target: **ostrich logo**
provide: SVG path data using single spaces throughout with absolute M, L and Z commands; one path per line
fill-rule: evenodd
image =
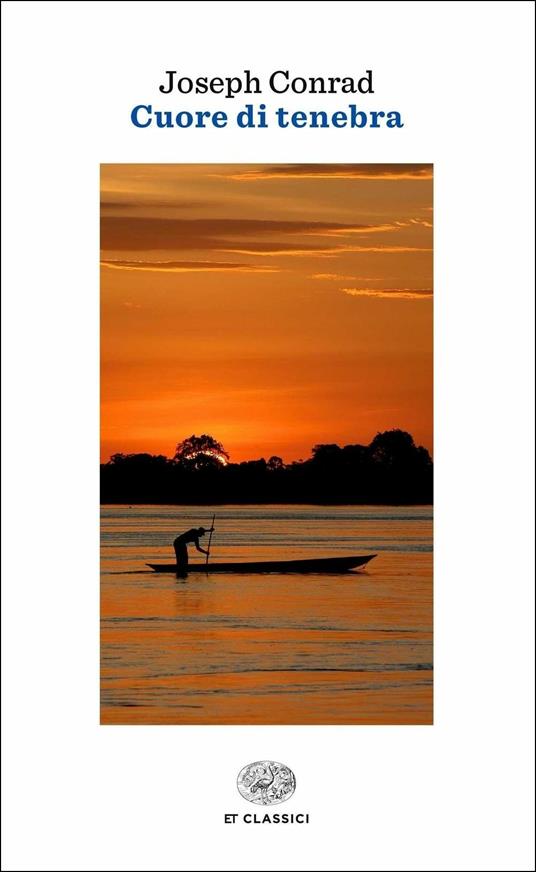
M 274 761 L 266 760 L 252 763 L 242 768 L 238 776 L 237 785 L 240 794 L 248 801 L 262 805 L 271 805 L 283 802 L 290 798 L 294 792 L 296 785 L 296 780 L 294 774 L 290 768 L 284 764 Z

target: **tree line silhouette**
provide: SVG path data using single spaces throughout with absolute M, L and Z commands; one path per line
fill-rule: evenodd
M 399 428 L 377 434 L 369 445 L 352 444 L 341 446 L 334 444 L 319 444 L 313 447 L 311 458 L 285 464 L 279 456 L 233 463 L 221 443 L 207 434 L 189 437 L 178 444 L 173 458 L 145 453 L 112 455 L 109 461 L 101 465 L 101 502 L 106 503 L 153 504 L 294 503 L 343 504 L 430 504 L 433 498 L 433 464 L 428 452 L 423 446 L 416 446 L 411 435 Z

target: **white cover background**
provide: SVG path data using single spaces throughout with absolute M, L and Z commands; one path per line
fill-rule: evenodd
M 5 743 L 5 870 L 273 870 L 525 870 L 531 867 L 530 746 L 531 680 L 531 311 L 531 157 L 532 3 L 352 2 L 311 3 L 7 2 L 4 6 L 5 113 L 5 394 Z M 98 208 L 99 162 L 304 162 L 433 162 L 435 166 L 436 412 L 435 727 L 98 726 Z M 373 68 L 375 96 L 325 95 L 314 102 L 334 110 L 354 101 L 366 108 L 402 110 L 403 130 L 137 130 L 128 121 L 133 104 L 148 101 L 156 106 L 235 109 L 245 100 L 158 94 L 164 69 L 179 69 L 188 75 L 231 75 L 246 68 L 263 77 L 279 67 L 303 75 L 356 75 Z M 250 811 L 235 790 L 235 776 L 244 763 L 264 757 L 285 761 L 297 773 L 298 789 L 283 811 L 310 811 L 309 826 L 223 825 L 223 812 Z M 251 96 L 248 101 L 301 108 L 304 97 Z

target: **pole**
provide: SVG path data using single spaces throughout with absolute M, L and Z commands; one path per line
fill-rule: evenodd
M 208 566 L 212 536 L 214 528 L 215 515 L 214 513 L 212 520 L 207 551 L 206 560 L 206 566 Z

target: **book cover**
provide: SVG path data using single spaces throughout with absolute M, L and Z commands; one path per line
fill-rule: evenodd
M 3 564 L 4 868 L 8 870 L 337 870 L 528 870 L 533 868 L 533 399 L 534 11 L 532 3 L 330 2 L 8 2 L 3 3 L 3 167 L 4 533 Z

